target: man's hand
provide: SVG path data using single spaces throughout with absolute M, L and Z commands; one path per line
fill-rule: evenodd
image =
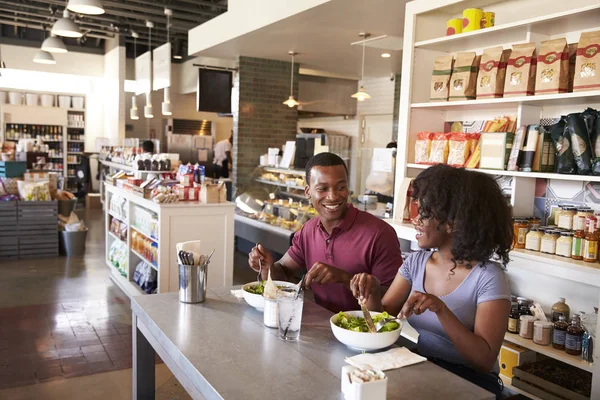
M 261 245 L 257 243 L 257 246 L 253 247 L 251 252 L 249 254 L 249 265 L 254 271 L 258 272 L 260 269 L 259 258 L 262 263 L 262 279 L 264 280 L 268 275 L 268 271 L 273 264 L 274 263 L 274 259 L 271 252 L 266 249 Z
M 312 267 L 305 277 L 305 287 L 309 289 L 313 283 L 321 284 L 342 283 L 345 287 L 349 287 L 351 275 L 340 269 L 317 261 Z
M 360 300 L 366 304 L 371 296 L 375 295 L 380 296 L 381 287 L 379 279 L 372 275 L 367 273 L 361 273 L 355 275 L 351 280 L 350 285 L 350 289 L 353 293 L 354 297 Z
M 399 317 L 407 318 L 411 316 L 412 314 L 419 315 L 428 310 L 437 314 L 438 314 L 446 309 L 445 303 L 436 296 L 418 291 L 414 291 L 409 297 L 405 303 L 400 313 Z

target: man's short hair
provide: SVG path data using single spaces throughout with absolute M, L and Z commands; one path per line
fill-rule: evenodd
M 142 143 L 142 148 L 144 153 L 154 153 L 154 144 L 152 141 L 148 140 L 147 140 Z
M 346 165 L 342 158 L 337 155 L 333 153 L 328 152 L 324 152 L 316 155 L 311 158 L 307 163 L 305 172 L 306 174 L 306 184 L 310 186 L 310 179 L 311 171 L 313 167 L 322 166 L 336 166 L 340 165 L 344 166 L 345 171 L 348 176 L 348 170 Z

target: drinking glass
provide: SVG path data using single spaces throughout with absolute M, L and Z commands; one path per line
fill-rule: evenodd
M 303 295 L 302 291 L 296 298 L 297 288 L 282 288 L 277 291 L 278 324 L 279 338 L 285 341 L 296 342 L 299 338 L 301 325 L 303 305 Z

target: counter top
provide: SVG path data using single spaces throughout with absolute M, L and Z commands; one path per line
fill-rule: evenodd
M 343 399 L 340 387 L 340 376 L 345 357 L 358 354 L 336 340 L 328 323 L 332 313 L 310 301 L 305 300 L 300 343 L 286 343 L 277 338 L 277 330 L 266 328 L 263 324 L 261 313 L 231 295 L 229 287 L 208 292 L 205 303 L 191 305 L 179 303 L 177 293 L 162 294 L 133 298 L 132 302 L 135 324 L 156 350 L 193 398 L 264 400 L 272 398 L 301 399 Z M 388 399 L 412 398 L 417 399 L 448 398 L 493 399 L 492 394 L 428 362 L 386 372 L 389 378 Z

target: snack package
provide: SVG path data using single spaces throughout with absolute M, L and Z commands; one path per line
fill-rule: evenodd
M 538 58 L 535 89 L 535 94 L 551 94 L 566 93 L 568 89 L 569 71 L 569 56 L 567 43 L 565 38 L 543 41 Z
M 509 117 L 497 117 L 490 121 L 486 121 L 482 130 L 482 132 L 486 133 L 493 132 L 504 132 L 508 131 L 509 125 Z
M 520 153 L 519 168 L 520 171 L 531 172 L 533 169 L 534 160 L 537 148 L 538 148 L 538 143 L 540 132 L 540 125 L 529 125 L 525 136 L 522 149 Z
M 481 57 L 476 55 L 474 52 L 462 52 L 457 54 L 452 71 L 452 75 L 450 80 L 449 95 L 448 99 L 451 101 L 468 100 L 476 99 L 477 74 Z
M 21 200 L 26 201 L 50 201 L 51 197 L 49 189 L 49 181 L 39 182 L 32 182 L 18 181 L 18 189 Z
M 443 164 L 447 163 L 448 156 L 449 150 L 449 134 L 445 133 L 434 133 L 432 140 L 431 149 L 429 157 L 429 164 L 437 164 L 441 163 Z
M 429 162 L 429 158 L 431 147 L 433 133 L 429 132 L 419 132 L 417 135 L 417 139 L 415 143 L 415 163 L 421 164 L 425 164 Z
M 576 60 L 573 89 L 574 92 L 600 89 L 600 31 L 586 32 L 581 34 L 578 46 Z
M 537 172 L 554 172 L 555 154 L 550 133 L 546 127 L 540 126 L 538 142 L 533 162 L 532 171 Z
M 482 133 L 481 138 L 481 149 L 480 168 L 485 169 L 489 169 L 504 170 L 506 160 L 507 148 L 507 141 L 512 140 L 512 134 L 505 132 L 496 132 L 492 133 Z
M 430 90 L 430 101 L 447 101 L 449 93 L 449 83 L 454 62 L 453 55 L 441 56 L 435 59 Z
M 469 143 L 469 154 L 471 155 L 475 152 L 476 148 L 479 143 L 481 135 L 480 133 L 470 133 L 468 134 L 467 135 L 467 139 Z
M 590 175 L 592 170 L 592 147 L 587 127 L 583 115 L 580 113 L 573 113 L 566 116 L 566 121 L 571 140 L 571 147 L 577 167 L 577 174 L 582 175 Z
M 563 116 L 559 122 L 553 125 L 547 127 L 554 145 L 556 158 L 556 172 L 563 174 L 576 174 L 577 168 L 572 150 L 571 149 L 571 140 L 569 132 L 566 126 L 566 117 Z
M 537 61 L 536 54 L 536 43 L 527 43 L 523 44 L 514 45 L 507 65 L 504 93 L 504 97 L 525 96 L 530 96 L 534 94 Z
M 463 167 L 468 159 L 470 151 L 470 146 L 467 134 L 459 132 L 450 132 L 449 147 L 449 152 L 448 159 L 447 163 L 452 166 L 459 167 Z
M 486 98 L 499 98 L 503 96 L 504 87 L 507 62 L 510 56 L 511 50 L 503 50 L 502 46 L 485 49 L 481 58 L 477 80 L 477 86 L 476 95 L 477 99 Z
M 574 79 L 577 57 L 577 53 L 578 43 L 568 44 L 569 63 L 568 84 L 568 92 L 573 92 Z
M 476 145 L 475 149 L 470 156 L 465 165 L 466 168 L 470 168 L 474 169 L 479 167 L 479 165 L 481 157 L 481 141 L 479 140 Z
M 516 132 L 517 116 L 508 116 L 508 121 L 507 132 L 511 132 L 514 133 Z
M 520 161 L 520 155 L 523 145 L 525 137 L 527 130 L 527 126 L 521 126 L 517 131 L 512 142 L 510 150 L 506 169 L 509 171 L 517 171 Z

